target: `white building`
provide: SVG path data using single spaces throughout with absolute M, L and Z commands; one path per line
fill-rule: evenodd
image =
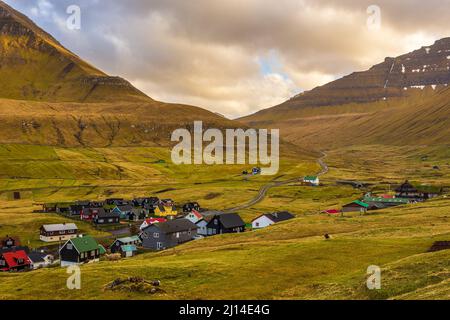
M 268 214 L 264 214 L 260 216 L 252 221 L 252 228 L 255 229 L 261 229 L 280 222 L 292 219 L 296 216 L 288 212 L 284 211 L 282 212 L 277 212 Z
M 62 223 L 64 224 L 59 224 L 45 225 L 41 226 L 40 231 L 40 240 L 44 242 L 49 242 L 66 241 L 77 237 L 78 231 L 76 224 L 72 223 Z

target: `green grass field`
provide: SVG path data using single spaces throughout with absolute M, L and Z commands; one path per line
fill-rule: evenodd
M 349 214 L 343 217 L 330 217 L 319 213 L 323 209 L 336 208 L 362 195 L 363 191 L 336 184 L 336 179 L 352 179 L 370 182 L 374 191 L 388 192 L 388 183 L 398 183 L 405 179 L 432 184 L 449 186 L 450 174 L 445 151 L 434 149 L 407 149 L 376 146 L 328 151 L 327 162 L 332 170 L 322 178 L 323 187 L 315 188 L 301 186 L 297 183 L 271 189 L 264 201 L 239 213 L 248 222 L 265 211 L 288 210 L 298 215 L 296 219 L 262 230 L 236 235 L 224 235 L 193 242 L 159 253 L 148 253 L 116 262 L 103 261 L 99 263 L 82 266 L 82 290 L 71 291 L 66 288 L 66 269 L 54 268 L 19 274 L 0 274 L 0 299 L 374 299 L 449 299 L 450 251 L 427 253 L 433 242 L 450 238 L 450 200 L 443 197 L 424 203 L 373 212 L 367 215 Z M 279 175 L 275 177 L 253 177 L 247 180 L 240 175 L 245 166 L 199 167 L 171 166 L 168 150 L 152 148 L 66 149 L 15 145 L 0 147 L 1 196 L 0 207 L 0 236 L 5 233 L 18 235 L 33 246 L 39 246 L 37 227 L 44 222 L 57 222 L 63 219 L 55 214 L 34 214 L 35 203 L 47 201 L 69 201 L 77 199 L 101 199 L 111 196 L 127 197 L 149 195 L 172 198 L 179 203 L 193 199 L 209 209 L 229 208 L 252 199 L 263 185 L 274 179 L 287 180 L 320 171 L 317 162 L 292 158 L 283 158 Z M 118 277 L 134 276 L 161 280 L 164 293 L 155 295 L 105 290 L 104 286 Z M 367 267 L 375 264 L 382 268 L 382 290 L 370 291 L 365 287 Z M 16 202 L 7 199 L 10 193 L 19 189 L 27 199 Z M 98 237 L 105 236 L 88 225 L 79 225 L 86 232 Z M 332 236 L 330 240 L 323 239 L 326 232 Z M 439 171 L 432 168 L 439 164 Z

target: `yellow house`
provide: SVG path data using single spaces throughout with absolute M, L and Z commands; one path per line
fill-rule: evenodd
M 164 217 L 171 216 L 175 216 L 178 214 L 177 210 L 175 210 L 174 206 L 170 205 L 159 205 L 155 208 L 154 212 L 155 216 Z

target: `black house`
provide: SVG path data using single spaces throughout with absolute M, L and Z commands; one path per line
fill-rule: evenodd
M 142 246 L 145 248 L 155 250 L 164 250 L 192 240 L 197 234 L 197 226 L 187 219 L 177 219 L 166 222 L 153 224 L 143 229 L 140 235 L 140 239 L 142 240 Z
M 225 213 L 219 214 L 214 216 L 208 223 L 206 227 L 208 235 L 213 235 L 231 233 L 238 233 L 245 232 L 245 223 L 239 215 L 235 213 Z
M 202 210 L 199 204 L 200 203 L 194 202 L 188 202 L 190 203 L 186 203 L 183 207 L 183 212 L 185 213 L 189 213 L 193 211 L 193 210 L 198 211 Z
M 103 210 L 102 210 L 93 219 L 94 224 L 99 225 L 104 225 L 119 224 L 120 222 L 120 216 L 118 213 L 114 212 L 107 212 Z
M 71 265 L 84 263 L 92 261 L 98 261 L 100 257 L 100 247 L 96 240 L 89 236 L 82 236 L 84 237 L 79 237 L 69 240 L 63 245 L 59 251 L 61 259 L 61 266 L 65 267 Z
M 412 199 L 418 201 L 422 201 L 437 197 L 442 193 L 442 188 L 439 188 L 431 186 L 416 186 L 412 185 L 409 181 L 407 181 L 396 189 L 396 197 L 401 198 Z
M 20 246 L 20 242 L 18 238 L 16 237 L 11 237 L 7 235 L 5 238 L 1 239 L 0 240 L 0 248 L 11 248 L 15 247 Z

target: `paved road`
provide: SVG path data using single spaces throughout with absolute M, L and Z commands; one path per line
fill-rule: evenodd
M 267 195 L 267 193 L 270 189 L 293 183 L 302 181 L 304 177 L 299 177 L 301 178 L 297 178 L 285 181 L 275 182 L 271 182 L 263 186 L 259 191 L 258 195 L 254 198 L 248 202 L 239 206 L 232 208 L 224 210 L 224 212 L 228 213 L 235 212 L 241 210 L 250 208 L 259 203 L 263 201 Z M 325 161 L 327 155 L 325 152 L 321 152 L 323 156 L 317 160 L 318 164 L 321 166 L 321 170 L 318 174 L 318 176 L 322 176 L 329 172 L 329 168 Z

